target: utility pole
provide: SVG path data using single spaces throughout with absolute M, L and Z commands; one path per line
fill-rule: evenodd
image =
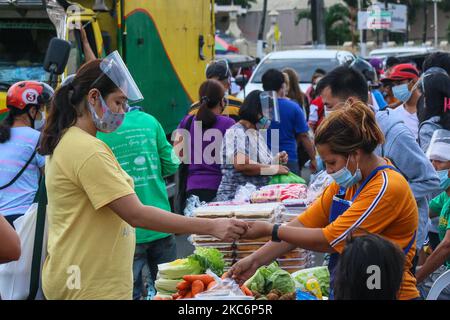
M 441 1 L 442 0 L 433 0 L 434 4 L 434 36 L 435 48 L 439 47 L 438 46 L 438 12 L 437 3 Z
M 385 29 L 383 35 L 383 48 L 386 48 L 388 46 L 389 36 L 389 29 Z M 388 1 L 386 0 L 384 0 L 384 10 L 387 11 L 388 11 Z
M 316 17 L 317 43 L 317 47 L 320 48 L 325 48 L 326 46 L 325 28 L 324 17 L 324 0 L 317 0 L 312 2 L 316 2 Z
M 367 53 L 366 42 L 365 35 L 365 31 L 364 29 L 360 29 L 360 54 L 362 57 L 366 57 Z M 359 16 L 359 13 L 360 11 L 361 13 L 363 4 L 362 5 L 362 0 L 358 0 L 358 15 L 356 16 Z
M 258 34 L 257 47 L 257 57 L 261 59 L 264 57 L 263 45 L 264 41 L 264 32 L 266 17 L 268 0 L 264 0 L 263 4 L 263 8 L 261 21 Z
M 424 46 L 427 41 L 427 36 L 428 18 L 428 11 L 427 0 L 423 0 L 423 13 L 424 17 L 423 32 L 422 41 Z

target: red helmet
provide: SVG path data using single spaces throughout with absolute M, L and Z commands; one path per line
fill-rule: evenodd
M 10 87 L 7 93 L 6 103 L 8 108 L 16 108 L 22 110 L 29 105 L 38 105 L 45 104 L 49 102 L 53 95 L 54 91 L 51 86 L 45 83 L 36 81 L 22 81 L 14 84 Z

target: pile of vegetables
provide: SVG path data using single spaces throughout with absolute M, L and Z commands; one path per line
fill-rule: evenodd
M 183 299 L 194 298 L 197 294 L 205 291 L 211 288 L 216 284 L 213 277 L 207 274 L 202 274 L 200 275 L 187 275 L 183 276 L 183 281 L 179 282 L 176 287 L 178 292 L 171 297 L 174 299 Z
M 216 249 L 212 248 L 204 248 L 198 247 L 192 255 L 185 259 L 179 259 L 169 263 L 159 265 L 158 267 L 159 271 L 158 278 L 155 282 L 155 287 L 158 293 L 157 298 L 165 298 L 170 297 L 178 292 L 178 284 L 183 281 L 183 277 L 187 275 L 200 275 L 205 273 L 209 269 L 217 275 L 219 276 L 223 274 L 225 266 L 225 262 L 222 253 Z
M 290 274 L 286 271 L 281 269 L 275 261 L 271 265 L 260 267 L 252 277 L 246 281 L 244 285 L 251 291 L 257 300 L 295 300 L 295 283 Z
M 194 298 L 198 294 L 206 291 L 213 290 L 217 285 L 215 279 L 211 276 L 207 274 L 202 274 L 200 275 L 189 275 L 183 276 L 183 281 L 180 282 L 176 287 L 178 291 L 176 294 L 172 295 L 172 299 L 176 300 L 181 299 L 185 299 Z M 253 296 L 250 290 L 244 286 L 239 287 L 247 296 Z M 224 279 L 228 276 L 225 274 L 221 277 Z

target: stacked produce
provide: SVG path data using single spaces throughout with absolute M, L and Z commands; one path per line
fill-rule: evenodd
M 189 275 L 197 275 L 204 274 L 208 269 L 218 275 L 222 275 L 224 273 L 225 261 L 222 254 L 217 250 L 213 248 L 206 248 L 198 247 L 192 255 L 185 259 L 179 259 L 169 263 L 158 265 L 158 276 L 155 282 L 155 287 L 157 291 L 157 298 L 168 299 L 172 299 L 172 296 L 180 290 L 176 287 L 183 281 L 183 277 Z
M 207 206 L 194 209 L 194 216 L 209 218 L 232 217 L 246 221 L 264 221 L 273 223 L 284 219 L 285 211 L 284 206 L 280 202 L 275 203 L 248 204 L 236 206 Z M 219 250 L 224 256 L 226 264 L 230 266 L 253 253 L 270 241 L 270 237 L 252 240 L 240 240 L 233 243 L 225 243 L 211 236 L 203 236 L 193 235 L 191 238 L 193 245 L 198 248 L 213 248 Z M 289 272 L 294 272 L 308 267 L 312 264 L 313 256 L 311 252 L 301 249 L 296 249 L 278 259 L 279 266 Z

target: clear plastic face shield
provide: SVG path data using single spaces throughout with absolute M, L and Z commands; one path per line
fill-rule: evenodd
M 438 74 L 442 74 L 448 76 L 448 73 L 443 69 L 439 67 L 432 67 L 426 71 L 422 74 L 417 82 L 417 86 L 420 86 L 422 93 L 425 93 L 425 86 L 424 88 L 425 79 L 431 75 Z
M 443 161 L 442 162 L 450 161 L 450 130 L 440 129 L 434 132 L 428 149 L 426 155 L 431 160 Z
M 264 91 L 260 93 L 260 99 L 262 110 L 263 115 L 264 117 L 272 122 L 280 122 L 280 117 L 278 101 L 277 97 L 277 93 L 274 91 Z
M 144 98 L 138 87 L 125 64 L 118 52 L 119 51 L 114 51 L 102 60 L 100 64 L 100 68 L 104 75 L 108 76 L 108 77 L 123 93 L 127 97 L 128 101 L 132 103 L 142 101 Z M 97 79 L 91 87 L 95 87 L 95 82 L 99 79 Z

